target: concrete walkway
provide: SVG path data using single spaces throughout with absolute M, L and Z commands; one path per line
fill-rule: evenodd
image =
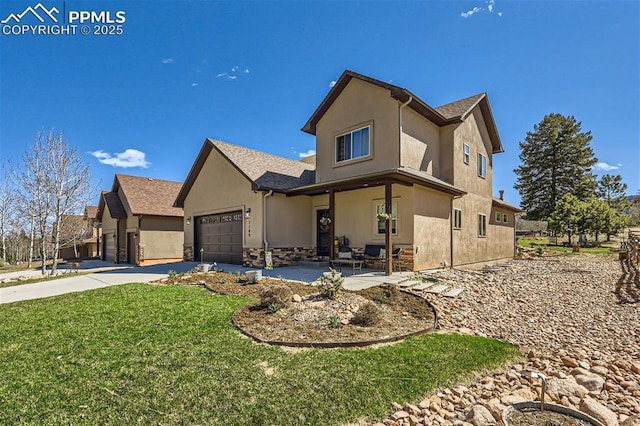
M 80 262 L 80 271 L 88 274 L 82 275 L 76 275 L 72 272 L 66 273 L 64 277 L 49 281 L 0 288 L 0 304 L 43 298 L 134 282 L 150 282 L 167 277 L 170 270 L 180 273 L 189 271 L 197 266 L 198 262 L 179 262 L 148 266 L 136 267 L 129 265 L 118 265 L 97 260 Z M 349 290 L 360 290 L 385 283 L 391 283 L 398 284 L 408 280 L 413 272 L 396 272 L 390 276 L 386 276 L 383 272 L 365 269 L 354 271 L 343 267 L 344 287 Z M 263 276 L 268 277 L 311 283 L 319 279 L 328 269 L 322 268 L 302 266 L 290 266 L 266 270 L 262 269 Z M 6 274 L 0 274 L 0 279 L 21 276 L 36 277 L 42 275 L 39 269 Z M 239 272 L 244 273 L 249 270 L 255 269 L 229 264 L 217 264 L 218 268 L 231 273 Z

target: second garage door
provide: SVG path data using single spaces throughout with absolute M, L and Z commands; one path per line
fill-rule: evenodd
M 200 248 L 205 249 L 201 261 L 208 262 L 215 262 L 237 264 L 242 264 L 242 227 L 243 219 L 241 210 L 225 213 L 198 217 L 195 222 L 196 224 L 195 234 L 196 238 L 196 247 L 195 259 L 200 261 Z
M 115 241 L 114 234 L 107 233 L 103 235 L 103 242 L 104 240 L 103 251 L 104 259 L 106 262 L 110 262 L 115 263 L 116 259 Z

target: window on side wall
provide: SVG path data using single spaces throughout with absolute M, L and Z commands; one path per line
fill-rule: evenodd
M 370 152 L 370 126 L 366 126 L 340 135 L 336 137 L 336 162 L 341 162 L 363 157 L 369 156 Z
M 502 215 L 501 212 L 496 212 L 495 215 L 495 221 L 498 223 L 500 223 L 502 219 Z
M 484 178 L 486 178 L 486 158 L 483 154 L 478 154 L 478 176 Z
M 463 162 L 468 165 L 470 160 L 470 148 L 468 144 L 464 144 L 463 147 Z
M 486 215 L 484 214 L 478 214 L 478 238 L 482 238 L 486 237 L 487 225 Z
M 462 225 L 462 211 L 459 209 L 454 209 L 453 213 L 453 225 L 454 229 L 461 229 Z
M 505 212 L 505 214 L 503 214 L 503 221 L 504 223 L 508 223 L 508 216 Z
M 377 223 L 376 227 L 378 235 L 384 235 L 386 230 L 386 220 L 378 220 L 378 214 L 382 214 L 385 213 L 385 204 L 381 203 L 376 205 L 375 220 Z M 391 225 L 391 232 L 393 235 L 397 235 L 397 203 L 392 203 L 392 211 L 390 219 Z

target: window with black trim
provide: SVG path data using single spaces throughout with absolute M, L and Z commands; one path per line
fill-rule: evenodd
M 370 152 L 370 126 L 366 126 L 340 135 L 336 137 L 336 162 L 341 162 L 363 157 L 369 156 Z
M 482 238 L 486 237 L 487 228 L 487 224 L 486 215 L 484 214 L 478 214 L 478 237 Z
M 486 178 L 486 158 L 483 154 L 478 154 L 478 176 L 484 178 Z
M 462 225 L 462 210 L 458 209 L 454 209 L 453 212 L 453 228 L 456 229 L 461 229 Z

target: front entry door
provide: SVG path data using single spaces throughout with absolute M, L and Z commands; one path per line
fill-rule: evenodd
M 317 210 L 317 256 L 329 256 L 331 247 L 330 234 L 330 225 L 323 225 L 320 220 L 324 217 L 329 217 L 329 210 Z

